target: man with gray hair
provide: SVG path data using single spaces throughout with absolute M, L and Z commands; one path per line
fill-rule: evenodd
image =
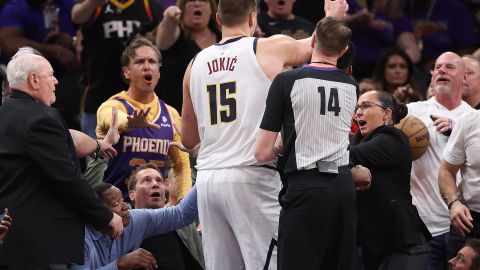
M 65 122 L 56 109 L 50 107 L 55 101 L 55 87 L 58 82 L 53 73 L 53 69 L 49 62 L 30 48 L 22 48 L 12 59 L 7 66 L 7 78 L 12 89 L 11 95 L 0 108 L 0 138 L 0 209 L 8 208 L 16 222 L 5 239 L 0 255 L 0 264 L 7 265 L 8 269 L 65 269 L 69 263 L 82 263 L 84 256 L 83 246 L 85 222 L 99 228 L 105 228 L 111 237 L 121 236 L 123 229 L 121 218 L 109 210 L 91 188 L 80 171 L 74 145 Z
M 86 134 L 77 130 L 69 129 L 71 137 L 72 137 L 78 158 L 89 156 L 96 159 L 99 155 L 104 158 L 112 158 L 117 154 L 112 145 L 116 144 L 119 138 L 117 121 L 118 115 L 116 108 L 112 108 L 112 119 L 115 119 L 115 125 L 111 125 L 105 137 L 101 141 L 90 137 Z M 21 47 L 12 58 L 13 59 L 25 54 L 31 54 L 44 57 L 40 52 L 30 47 Z M 11 89 L 6 78 L 2 83 L 2 104 L 11 94 Z

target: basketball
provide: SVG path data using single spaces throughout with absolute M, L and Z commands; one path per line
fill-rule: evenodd
M 427 150 L 430 144 L 429 137 L 429 133 L 427 128 L 423 122 L 418 118 L 414 116 L 410 115 L 400 121 L 396 126 L 397 128 L 401 129 L 408 138 L 410 146 L 412 158 L 412 161 L 417 159 L 421 157 Z

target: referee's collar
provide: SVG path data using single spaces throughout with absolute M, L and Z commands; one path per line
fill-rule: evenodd
M 316 67 L 309 65 L 303 65 L 304 68 L 311 69 L 326 71 L 335 71 L 339 69 L 335 67 L 330 68 Z

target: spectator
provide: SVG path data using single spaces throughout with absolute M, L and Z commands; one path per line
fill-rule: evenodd
M 312 23 L 316 23 L 325 16 L 324 9 L 324 0 L 312 1 L 296 0 L 293 9 L 293 13 L 302 17 L 306 19 Z M 266 12 L 268 8 L 264 0 L 257 0 L 260 12 Z
M 256 0 L 220 0 L 219 5 L 218 21 L 222 28 L 222 41 L 217 45 L 208 47 L 201 51 L 189 65 L 184 78 L 182 120 L 182 143 L 188 150 L 201 143 L 197 159 L 198 172 L 196 185 L 199 190 L 199 212 L 202 225 L 202 239 L 207 269 L 233 269 L 237 268 L 268 269 L 276 268 L 276 258 L 275 245 L 280 207 L 277 202 L 277 196 L 280 189 L 279 176 L 272 166 L 251 166 L 260 165 L 254 158 L 254 145 L 256 138 L 256 131 L 260 123 L 268 88 L 276 75 L 281 72 L 284 66 L 304 63 L 310 59 L 312 38 L 298 40 L 282 35 L 256 39 L 252 37 L 256 24 Z M 348 6 L 344 0 L 325 1 L 326 14 L 333 16 L 344 16 Z M 248 219 L 247 216 L 264 216 L 264 219 Z M 193 91 L 207 87 L 207 91 Z M 229 69 L 225 71 L 225 60 Z M 223 61 L 224 65 L 218 65 Z
M 414 66 L 407 54 L 402 50 L 394 48 L 386 51 L 381 57 L 376 66 L 373 78 L 381 86 L 380 90 L 383 90 L 393 95 L 399 103 L 408 103 L 423 100 L 423 95 L 419 92 L 416 84 L 413 80 Z
M 148 35 L 161 20 L 160 9 L 156 0 L 134 1 L 126 1 L 125 3 L 117 1 L 89 0 L 76 0 L 72 10 L 72 21 L 81 26 L 82 45 L 81 58 L 83 78 L 87 85 L 81 122 L 82 126 L 82 131 L 92 137 L 96 137 L 95 130 L 97 124 L 96 113 L 100 105 L 110 97 L 122 89 L 126 89 L 127 85 L 122 77 L 122 69 L 120 58 L 124 49 L 135 37 Z
M 258 26 L 263 34 L 262 36 L 267 37 L 277 34 L 283 34 L 297 39 L 301 39 L 309 37 L 313 34 L 315 27 L 313 23 L 297 15 L 292 12 L 295 1 L 293 0 L 266 0 L 265 2 L 268 8 L 267 12 L 262 12 L 258 13 L 257 18 Z
M 6 63 L 19 47 L 26 46 L 32 47 L 41 52 L 52 65 L 55 71 L 55 75 L 59 81 L 59 85 L 56 89 L 56 94 L 57 98 L 54 107 L 58 109 L 70 128 L 76 129 L 80 129 L 78 118 L 80 110 L 80 103 L 81 91 L 76 83 L 79 76 L 78 72 L 79 64 L 75 57 L 73 43 L 74 28 L 70 18 L 70 14 L 72 7 L 72 0 L 9 0 L 0 14 L 0 48 L 2 55 L 0 62 Z
M 154 89 L 160 77 L 159 66 L 161 59 L 158 49 L 149 41 L 143 38 L 135 39 L 125 50 L 121 59 L 125 78 L 129 83 L 129 88 L 113 96 L 101 105 L 97 113 L 98 119 L 97 133 L 99 138 L 104 138 L 111 124 L 111 111 L 113 107 L 117 107 L 119 111 L 119 125 L 120 138 L 119 142 L 115 147 L 118 153 L 116 157 L 110 160 L 103 177 L 104 181 L 113 184 L 122 190 L 125 200 L 129 200 L 126 180 L 134 168 L 139 165 L 151 162 L 155 163 L 160 170 L 165 170 L 170 160 L 173 164 L 174 175 L 179 178 L 176 187 L 181 200 L 191 187 L 191 173 L 188 154 L 169 146 L 174 141 L 180 142 L 180 136 L 173 126 L 176 125 L 181 128 L 180 118 L 178 112 L 156 96 Z
M 170 6 L 165 10 L 163 19 L 157 28 L 156 45 L 161 50 L 163 58 L 163 63 L 161 69 L 162 76 L 166 79 L 160 80 L 159 84 L 160 92 L 157 93 L 163 100 L 179 111 L 182 109 L 182 91 L 183 75 L 191 59 L 203 49 L 219 41 L 220 35 L 216 22 L 215 17 L 217 10 L 217 5 L 215 0 L 179 0 L 176 6 Z
M 455 258 L 453 258 L 448 262 L 450 270 L 480 270 L 480 240 L 476 239 L 473 239 L 468 241 L 464 247 L 459 251 Z
M 64 121 L 56 110 L 50 107 L 55 101 L 55 86 L 58 82 L 53 74 L 53 69 L 48 61 L 41 56 L 34 54 L 31 48 L 22 48 L 14 56 L 7 66 L 7 78 L 13 93 L 0 108 L 0 135 L 2 139 L 0 143 L 0 209 L 8 208 L 15 216 L 16 221 L 5 240 L 0 253 L 0 264 L 5 264 L 11 269 L 67 269 L 65 264 L 70 262 L 83 263 L 82 245 L 84 237 L 84 226 L 86 222 L 97 228 L 103 228 L 112 237 L 119 237 L 123 230 L 120 217 L 109 210 L 88 185 L 80 171 L 72 139 Z M 58 264 L 59 268 L 51 268 Z
M 358 213 L 358 234 L 359 244 L 362 248 L 364 266 L 366 270 L 383 269 L 395 269 L 424 270 L 428 259 L 429 250 L 428 241 L 432 238 L 427 228 L 420 218 L 417 210 L 413 204 L 410 189 L 411 154 L 407 137 L 398 129 L 393 126 L 406 116 L 408 111 L 405 104 L 398 104 L 392 95 L 383 91 L 375 90 L 361 95 L 357 103 L 355 118 L 358 122 L 360 128 L 356 135 L 352 138 L 350 148 L 350 157 L 353 165 L 362 165 L 370 169 L 372 176 L 372 183 L 370 189 L 357 193 Z
M 472 17 L 474 22 L 475 28 L 477 34 L 480 33 L 480 2 L 477 0 L 463 0 L 461 1 L 465 6 L 467 10 L 468 10 Z
M 111 125 L 104 139 L 100 140 L 96 140 L 81 132 L 73 129 L 69 129 L 70 135 L 72 138 L 78 158 L 82 158 L 89 155 L 93 158 L 101 157 L 102 158 L 111 158 L 117 154 L 116 150 L 111 146 L 118 142 L 118 139 L 117 110 L 116 108 L 112 108 L 112 119 L 114 119 L 114 125 Z M 11 90 L 8 85 L 8 81 L 6 79 L 2 85 L 2 104 L 11 94 Z M 34 54 L 42 56 L 37 50 L 33 51 Z
M 379 84 L 378 84 L 374 81 L 372 79 L 364 78 L 359 83 L 359 87 L 360 95 L 366 92 L 374 90 L 380 90 L 381 88 Z
M 413 202 L 416 206 L 423 221 L 434 238 L 430 242 L 431 252 L 427 269 L 437 270 L 447 266 L 446 253 L 448 235 L 450 228 L 450 218 L 448 209 L 440 193 L 438 183 L 438 171 L 440 167 L 442 153 L 448 140 L 448 131 L 455 128 L 453 123 L 463 114 L 474 109 L 461 99 L 465 74 L 465 65 L 460 56 L 451 52 L 445 52 L 437 60 L 432 75 L 432 81 L 434 96 L 426 101 L 407 103 L 409 114 L 419 118 L 425 125 L 429 131 L 430 145 L 424 155 L 413 162 L 411 176 L 411 187 Z
M 95 187 L 95 191 L 104 201 L 110 209 L 122 217 L 124 232 L 122 236 L 117 239 L 111 239 L 100 231 L 90 226 L 85 226 L 85 244 L 84 248 L 85 262 L 83 265 L 75 264 L 70 268 L 73 270 L 115 269 L 124 270 L 141 268 L 144 269 L 156 269 L 157 265 L 155 260 L 151 253 L 139 247 L 142 241 L 146 238 L 159 234 L 163 234 L 192 223 L 197 216 L 196 193 L 195 187 L 178 206 L 164 209 L 139 209 L 129 210 L 128 204 L 123 202 L 122 193 L 119 189 L 107 183 L 101 183 Z M 160 177 L 158 171 L 156 176 Z
M 431 70 L 436 58 L 444 52 L 449 51 L 455 52 L 459 54 L 470 53 L 479 45 L 479 39 L 476 33 L 472 17 L 461 1 L 441 0 L 410 0 L 410 4 L 409 15 L 414 26 L 414 32 L 419 44 L 421 51 L 421 60 L 419 65 L 426 74 Z
M 461 247 L 465 240 L 472 238 L 480 238 L 480 198 L 477 187 L 480 182 L 480 161 L 477 154 L 480 147 L 480 137 L 478 121 L 479 113 L 477 110 L 463 114 L 457 122 L 443 153 L 443 157 L 438 176 L 440 191 L 450 212 L 451 226 L 453 230 L 450 235 L 450 239 L 448 243 L 450 255 L 454 256 Z M 457 181 L 456 176 L 459 170 L 461 174 L 461 180 Z
M 353 71 L 354 77 L 359 80 L 367 77 L 371 77 L 376 63 L 386 48 L 396 47 L 404 51 L 409 56 L 413 63 L 419 62 L 420 56 L 420 52 L 415 39 L 411 22 L 409 18 L 403 14 L 404 4 L 404 0 L 373 0 L 372 5 L 370 8 L 360 6 L 356 0 L 348 0 L 349 6 L 349 15 L 347 21 L 353 32 L 352 41 L 358 48 L 358 54 L 354 62 Z
M 466 67 L 466 77 L 462 99 L 468 103 L 472 107 L 476 109 L 480 109 L 480 59 L 472 55 L 464 55 L 462 58 L 465 63 Z
M 204 269 L 203 254 L 200 237 L 193 223 L 173 232 L 155 236 L 145 239 L 142 243 L 140 247 L 152 253 L 155 258 L 159 270 L 197 270 Z M 174 185 L 173 173 L 169 174 L 171 179 L 164 179 L 159 173 L 155 165 L 151 164 L 142 165 L 132 173 L 128 182 L 129 195 L 135 209 L 156 209 L 165 207 L 165 193 L 168 185 L 169 189 L 169 199 L 174 199 L 176 191 Z M 169 205 L 171 206 L 177 205 L 176 201 Z M 172 172 L 172 170 L 167 171 Z

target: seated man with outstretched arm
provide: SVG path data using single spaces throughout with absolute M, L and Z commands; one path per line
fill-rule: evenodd
M 120 238 L 111 240 L 111 238 L 91 226 L 86 226 L 85 231 L 85 257 L 83 265 L 72 265 L 72 270 L 86 269 L 90 270 L 97 269 L 117 269 L 121 270 L 141 268 L 148 269 L 156 269 L 156 263 L 154 258 L 149 252 L 139 248 L 144 239 L 155 235 L 162 234 L 178 229 L 192 223 L 198 214 L 197 209 L 197 195 L 195 186 L 180 203 L 180 204 L 174 207 L 155 209 L 137 209 L 129 210 L 128 204 L 123 201 L 121 190 L 107 183 L 101 183 L 95 187 L 96 192 L 105 202 L 110 209 L 122 217 L 124 228 L 123 234 Z M 157 171 L 159 178 L 161 174 Z

